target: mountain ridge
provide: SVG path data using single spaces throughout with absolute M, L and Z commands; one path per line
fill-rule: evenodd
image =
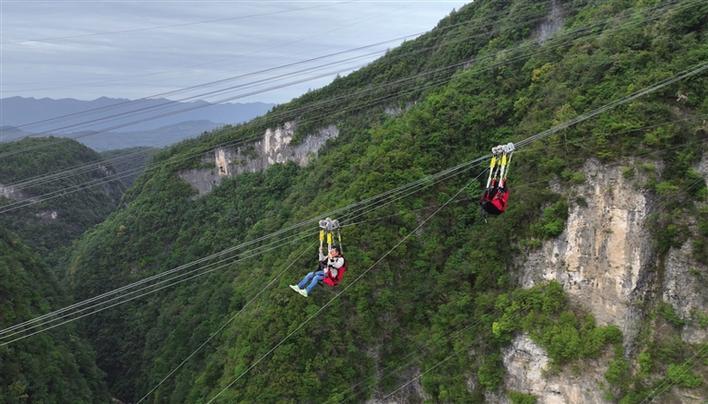
M 69 98 L 59 99 L 14 96 L 0 99 L 0 107 L 3 119 L 0 126 L 13 126 L 28 132 L 42 132 L 87 120 L 86 114 L 92 119 L 147 107 L 168 106 L 167 111 L 176 111 L 181 107 L 191 108 L 199 106 L 196 110 L 183 112 L 122 128 L 119 132 L 126 131 L 149 130 L 186 121 L 206 120 L 223 124 L 234 124 L 249 120 L 266 112 L 275 105 L 259 102 L 214 104 L 201 100 L 183 102 L 160 98 L 156 98 L 132 100 L 117 98 L 102 97 L 88 101 Z M 89 130 L 102 130 L 117 124 L 128 124 L 132 118 L 127 117 L 123 119 L 114 119 L 109 123 L 90 126 Z M 81 113 L 85 111 L 100 108 L 100 110 L 65 118 L 39 125 L 24 127 L 25 124 L 52 119 L 65 115 Z M 65 132 L 54 131 L 56 136 Z
M 708 193 L 704 167 L 708 78 L 698 75 L 518 149 L 511 164 L 509 209 L 500 217 L 481 217 L 478 203 L 485 171 L 476 165 L 434 182 L 428 175 L 484 155 L 495 145 L 525 139 L 707 60 L 706 26 L 708 5 L 689 0 L 675 2 L 478 0 L 445 17 L 432 31 L 393 50 L 372 64 L 242 125 L 224 127 L 160 151 L 122 199 L 122 206 L 76 241 L 66 259 L 66 278 L 76 302 L 189 264 L 191 278 L 78 323 L 82 334 L 92 345 L 112 396 L 127 402 L 205 402 L 217 397 L 224 402 L 490 402 L 505 403 L 563 402 L 640 403 L 658 398 L 669 401 L 708 397 L 708 365 L 694 354 L 708 348 L 699 337 L 708 327 L 707 283 Z M 383 194 L 390 197 L 340 216 L 348 272 L 338 289 L 319 287 L 306 300 L 288 287 L 317 266 L 317 225 L 296 227 L 321 213 L 357 204 Z M 324 127 L 337 132 L 303 163 L 274 158 L 253 171 L 236 170 L 262 141 L 275 156 L 290 144 L 299 144 Z M 179 174 L 192 170 L 219 175 L 219 182 L 201 195 Z M 536 36 L 540 24 L 561 13 L 564 24 L 541 43 Z M 409 194 L 385 194 L 407 183 L 420 184 Z M 238 153 L 219 153 L 224 143 L 241 145 Z M 682 307 L 684 286 L 690 285 L 690 311 Z

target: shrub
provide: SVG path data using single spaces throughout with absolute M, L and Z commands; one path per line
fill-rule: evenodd
M 661 302 L 658 307 L 658 311 L 661 316 L 667 321 L 677 328 L 681 328 L 685 325 L 685 321 L 679 316 L 672 305 L 666 302 Z
M 492 333 L 497 338 L 497 342 L 508 343 L 515 332 L 524 332 L 529 334 L 534 341 L 544 348 L 555 365 L 564 364 L 580 358 L 589 357 L 597 357 L 608 344 L 617 344 L 622 342 L 622 332 L 615 326 L 596 327 L 593 316 L 573 312 L 567 309 L 567 298 L 561 286 L 557 281 L 527 289 L 519 289 L 510 294 L 502 294 L 497 298 L 496 307 L 503 312 L 492 324 Z
M 503 379 L 504 373 L 503 363 L 502 362 L 499 354 L 490 354 L 484 358 L 477 372 L 478 382 L 487 390 L 496 390 L 500 385 Z
M 699 376 L 692 372 L 688 364 L 679 365 L 675 364 L 670 364 L 667 370 L 667 377 L 670 382 L 679 386 L 689 388 L 695 388 L 701 386 L 702 380 Z
M 613 386 L 618 387 L 623 389 L 627 387 L 630 376 L 630 368 L 629 363 L 620 353 L 611 361 L 605 374 L 606 380 Z
M 508 393 L 508 397 L 513 404 L 533 404 L 537 403 L 537 398 L 533 395 L 515 391 L 511 391 Z
M 538 237 L 545 239 L 559 236 L 565 228 L 565 224 L 568 214 L 568 207 L 567 203 L 563 198 L 544 209 L 541 220 L 531 226 L 532 233 Z

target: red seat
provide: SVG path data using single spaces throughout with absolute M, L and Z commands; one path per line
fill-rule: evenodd
M 328 272 L 322 282 L 327 285 L 331 286 L 335 286 L 340 283 L 347 269 L 347 263 L 345 258 L 344 266 L 340 267 L 339 269 L 336 277 L 332 277 L 330 272 Z
M 480 201 L 480 206 L 488 213 L 494 215 L 499 215 L 505 212 L 505 211 L 508 206 L 509 191 L 505 188 L 499 188 L 495 187 L 491 190 L 486 190 Z

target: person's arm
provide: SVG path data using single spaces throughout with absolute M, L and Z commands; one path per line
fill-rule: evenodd
M 319 252 L 319 260 L 320 262 L 325 261 L 328 257 L 328 255 L 323 254 L 322 249 L 320 249 Z

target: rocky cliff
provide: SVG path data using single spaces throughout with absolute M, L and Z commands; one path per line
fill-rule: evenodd
M 539 250 L 529 254 L 521 265 L 520 280 L 523 287 L 530 287 L 541 281 L 556 280 L 562 284 L 569 295 L 589 309 L 600 324 L 617 324 L 629 342 L 634 338 L 640 318 L 641 303 L 651 285 L 655 260 L 651 247 L 651 238 L 645 221 L 653 203 L 651 196 L 644 191 L 635 189 L 636 184 L 623 176 L 621 167 L 605 167 L 596 160 L 590 160 L 584 166 L 586 182 L 566 192 L 574 203 L 570 207 L 565 230 L 558 238 L 548 241 Z
M 316 156 L 319 149 L 330 139 L 336 138 L 339 133 L 337 127 L 333 125 L 320 129 L 314 134 L 308 135 L 299 143 L 293 145 L 293 139 L 297 123 L 290 121 L 278 127 L 266 130 L 262 139 L 242 146 L 228 147 L 219 147 L 201 157 L 205 168 L 183 170 L 178 175 L 197 190 L 200 196 L 208 194 L 226 178 L 249 172 L 260 172 L 273 165 L 288 162 L 293 162 L 304 167 L 312 158 Z
M 672 306 L 682 322 L 680 333 L 685 342 L 695 344 L 706 342 L 706 326 L 700 321 L 708 312 L 706 293 L 708 268 L 694 259 L 692 239 L 697 236 L 695 220 L 691 220 L 691 236 L 679 247 L 672 248 L 663 256 L 657 251 L 648 223 L 651 214 L 673 202 L 670 198 L 657 196 L 645 186 L 649 179 L 647 174 L 626 175 L 638 167 L 660 165 L 634 160 L 626 162 L 627 166 L 607 166 L 591 158 L 583 167 L 584 183 L 567 190 L 555 189 L 565 193 L 571 202 L 565 229 L 559 237 L 545 242 L 539 249 L 527 255 L 518 263 L 517 274 L 521 286 L 530 287 L 540 282 L 555 280 L 561 284 L 575 305 L 590 311 L 600 324 L 615 324 L 623 331 L 625 354 L 629 359 L 636 359 L 641 331 L 661 332 L 653 315 L 654 308 L 666 302 Z M 565 371 L 548 373 L 549 357 L 527 334 L 517 335 L 503 354 L 503 362 L 507 372 L 504 381 L 505 391 L 519 391 L 537 396 L 539 403 L 609 402 L 603 392 L 606 388 L 604 376 L 610 360 L 609 355 L 584 363 L 582 372 Z M 700 402 L 700 395 L 676 389 L 674 395 L 679 402 Z M 705 155 L 696 169 L 704 178 L 708 177 Z M 508 402 L 505 397 L 495 396 L 493 401 Z

